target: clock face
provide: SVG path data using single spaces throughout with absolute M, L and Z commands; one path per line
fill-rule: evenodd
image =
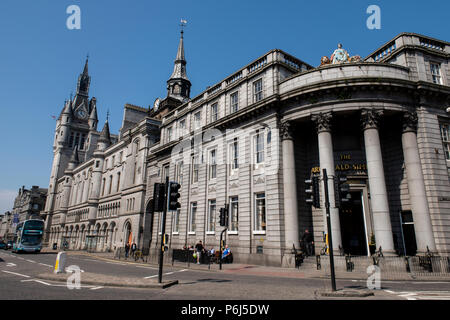
M 157 111 L 159 107 L 160 101 L 160 100 L 161 99 L 157 98 L 154 103 L 154 111 Z
M 87 113 L 84 109 L 81 109 L 77 110 L 77 116 L 82 119 L 84 119 L 86 117 Z

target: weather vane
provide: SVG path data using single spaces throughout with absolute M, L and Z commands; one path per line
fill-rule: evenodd
M 109 115 L 110 113 L 108 108 L 107 113 L 107 122 L 109 122 Z
M 184 32 L 184 27 L 186 26 L 187 22 L 187 20 L 183 19 L 181 19 L 181 25 L 180 23 L 181 28 L 181 32 Z

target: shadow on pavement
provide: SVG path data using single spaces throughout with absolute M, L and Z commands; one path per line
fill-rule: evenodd
M 228 282 L 232 282 L 232 280 L 220 279 L 199 279 L 195 282 L 212 282 L 219 283 Z

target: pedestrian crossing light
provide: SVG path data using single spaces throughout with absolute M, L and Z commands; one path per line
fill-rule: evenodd
M 349 203 L 351 200 L 350 187 L 348 183 L 347 182 L 347 178 L 345 177 L 341 177 L 337 176 L 334 180 L 335 192 L 335 206 L 338 208 L 345 204 Z
M 151 212 L 162 212 L 164 209 L 164 203 L 166 198 L 165 195 L 165 184 L 159 183 L 155 183 L 154 186 L 153 200 Z
M 220 216 L 219 217 L 220 222 L 220 226 L 227 226 L 228 224 L 228 205 L 225 205 L 225 208 L 220 208 L 219 212 Z
M 169 185 L 169 204 L 168 209 L 174 211 L 181 207 L 181 205 L 178 200 L 180 197 L 180 193 L 178 192 L 181 187 L 181 186 L 179 183 L 175 182 L 171 182 Z
M 318 176 L 314 176 L 309 179 L 305 180 L 305 185 L 306 201 L 309 205 L 310 204 L 316 208 L 320 208 L 320 203 L 319 182 L 319 178 Z

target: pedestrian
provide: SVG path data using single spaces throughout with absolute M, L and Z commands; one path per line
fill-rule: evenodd
M 133 242 L 131 246 L 131 254 L 133 258 L 135 253 L 135 252 L 137 248 L 137 246 L 135 242 Z
M 304 245 L 306 249 L 306 254 L 307 256 L 311 256 L 313 253 L 313 248 L 314 242 L 313 235 L 308 231 L 310 230 L 306 229 L 304 235 L 303 233 L 302 240 Z
M 204 250 L 204 248 L 201 240 L 199 240 L 199 241 L 196 245 L 195 247 L 196 251 L 197 260 L 197 264 L 200 264 L 200 259 L 201 255 Z
M 128 254 L 129 254 L 130 247 L 129 243 L 126 243 L 125 248 L 125 258 L 128 258 Z
M 225 248 L 222 254 L 222 259 L 224 263 L 231 262 L 231 251 L 228 246 L 229 245 L 225 245 Z

